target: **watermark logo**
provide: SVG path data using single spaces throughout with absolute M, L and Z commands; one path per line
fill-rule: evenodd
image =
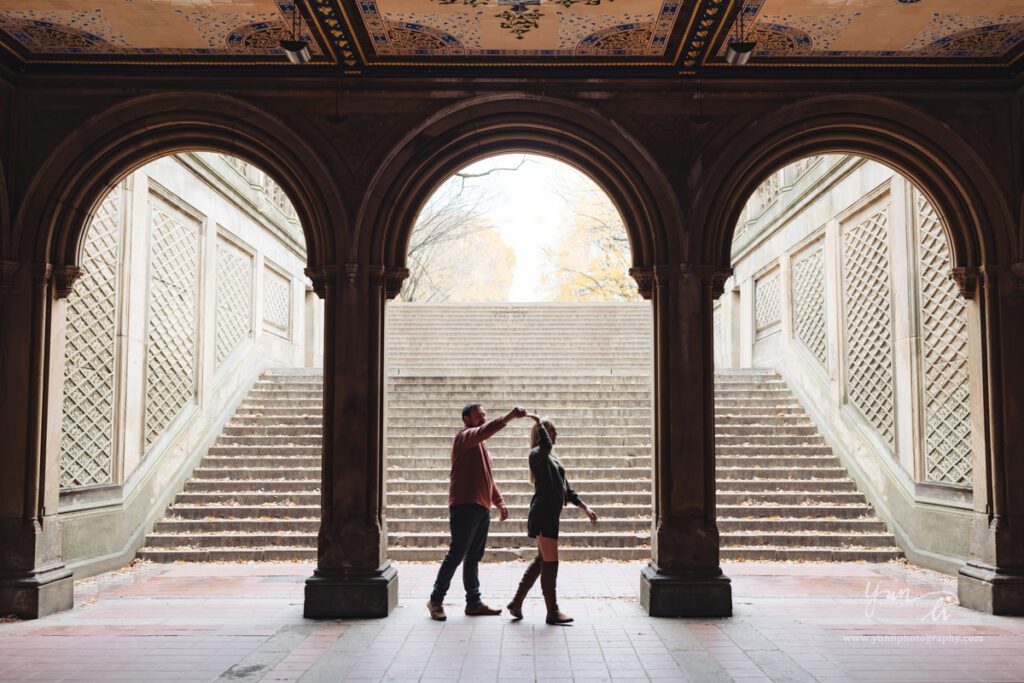
M 950 591 L 940 590 L 917 595 L 912 594 L 909 588 L 894 590 L 884 588 L 879 584 L 868 581 L 865 587 L 865 597 L 868 601 L 865 610 L 865 616 L 869 618 L 874 616 L 877 606 L 881 603 L 888 603 L 906 607 L 920 607 L 925 609 L 925 613 L 919 617 L 919 621 L 930 621 L 935 624 L 947 621 L 951 618 L 950 608 L 958 604 L 956 595 Z

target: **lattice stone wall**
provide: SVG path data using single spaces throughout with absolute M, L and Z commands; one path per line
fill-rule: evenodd
M 61 457 L 61 488 L 67 488 L 110 483 L 113 475 L 113 414 L 118 298 L 118 263 L 122 247 L 123 191 L 120 185 L 113 189 L 99 207 L 86 232 L 82 260 L 82 274 L 67 301 L 66 340 Z
M 887 442 L 895 450 L 895 430 L 892 343 L 892 316 L 890 296 L 890 263 L 888 243 L 888 206 L 855 223 L 843 227 L 842 242 L 844 273 L 843 277 L 848 398 Z
M 970 487 L 972 472 L 970 433 L 970 398 L 968 382 L 968 337 L 965 301 L 959 295 L 956 285 L 949 276 L 951 262 L 947 243 L 936 211 L 923 195 L 915 191 L 920 266 L 919 271 L 921 299 L 921 332 L 924 373 L 925 445 L 925 472 L 926 480 Z
M 758 331 L 779 323 L 781 319 L 781 310 L 780 295 L 781 279 L 779 271 L 758 280 L 755 285 L 755 324 Z
M 713 309 L 713 327 L 714 361 L 716 366 L 723 367 L 725 366 L 726 349 L 725 345 L 723 325 L 723 312 L 721 302 L 715 302 Z
M 820 244 L 807 250 L 794 261 L 792 267 L 792 297 L 794 334 L 823 366 L 827 364 L 827 337 L 826 322 L 824 249 Z
M 196 355 L 196 333 L 199 227 L 194 221 L 156 199 L 151 199 L 150 210 L 151 234 L 151 260 L 146 378 L 145 445 L 147 449 L 195 395 Z
M 216 301 L 216 362 L 218 366 L 251 332 L 252 303 L 253 260 L 250 255 L 223 238 L 218 238 L 217 245 Z
M 288 280 L 269 268 L 265 269 L 264 295 L 264 319 L 275 330 L 286 335 L 290 328 L 291 314 L 290 284 Z

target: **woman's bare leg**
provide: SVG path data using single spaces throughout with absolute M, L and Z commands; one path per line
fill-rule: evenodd
M 549 538 L 538 535 L 537 539 L 538 549 L 544 562 L 558 562 L 558 540 Z

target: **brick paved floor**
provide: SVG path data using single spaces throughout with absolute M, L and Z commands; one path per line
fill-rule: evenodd
M 637 605 L 640 564 L 565 564 L 560 573 L 561 604 L 578 621 L 571 627 L 545 626 L 539 590 L 527 601 L 525 621 L 513 624 L 506 617 L 470 618 L 462 614 L 461 590 L 450 592 L 447 623 L 430 622 L 424 605 L 436 566 L 400 564 L 400 606 L 388 620 L 315 622 L 302 619 L 303 582 L 312 568 L 303 564 L 143 565 L 77 582 L 75 610 L 40 620 L 0 624 L 0 681 L 186 681 L 493 680 L 892 681 L 1024 681 L 1024 618 L 997 618 L 957 607 L 954 579 L 903 565 L 738 563 L 724 565 L 733 580 L 735 616 L 729 619 L 651 619 Z M 484 598 L 503 606 L 524 565 L 483 565 Z

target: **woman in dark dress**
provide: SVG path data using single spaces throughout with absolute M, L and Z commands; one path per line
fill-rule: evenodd
M 523 618 L 522 605 L 527 593 L 539 576 L 547 610 L 547 624 L 564 624 L 574 620 L 559 611 L 557 603 L 556 590 L 558 567 L 558 537 L 560 516 L 563 507 L 570 502 L 582 509 L 593 523 L 597 522 L 597 514 L 583 503 L 569 485 L 563 465 L 552 453 L 553 444 L 557 441 L 557 429 L 549 419 L 541 420 L 536 414 L 527 414 L 535 423 L 531 433 L 531 450 L 529 456 L 530 478 L 535 488 L 528 516 L 528 536 L 537 539 L 538 555 L 527 568 L 515 596 L 507 607 L 516 621 Z

